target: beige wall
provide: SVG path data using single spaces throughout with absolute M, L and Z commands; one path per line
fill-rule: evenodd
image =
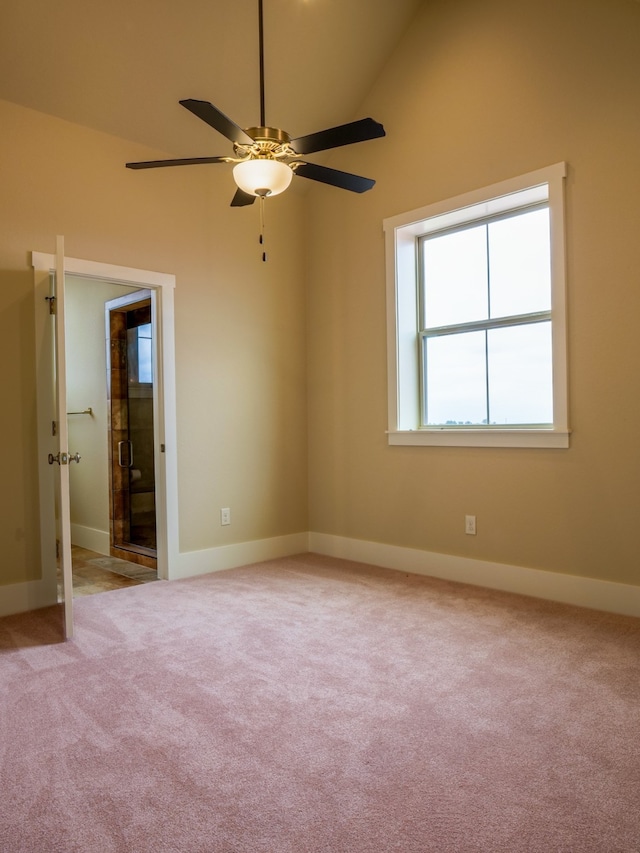
M 309 317 L 310 528 L 314 531 L 503 563 L 640 585 L 638 522 L 640 511 L 640 354 L 638 348 L 640 242 L 638 238 L 640 181 L 640 5 L 626 0 L 537 0 L 536 4 L 506 0 L 436 0 L 427 2 L 361 110 L 385 123 L 387 138 L 335 153 L 331 165 L 377 178 L 377 187 L 364 199 L 338 196 L 325 187 L 314 188 L 310 198 Z M 383 218 L 564 160 L 568 162 L 567 217 L 571 449 L 560 450 L 388 447 L 384 433 L 387 427 Z M 464 514 L 477 515 L 478 536 L 464 536 Z
M 150 158 L 155 152 L 6 103 L 0 103 L 0 348 L 3 366 L 3 487 L 0 491 L 0 519 L 3 547 L 0 584 L 39 576 L 32 276 L 28 251 L 53 251 L 55 233 L 64 233 L 69 256 L 175 273 L 180 551 L 184 552 L 307 530 L 638 585 L 637 519 L 640 511 L 639 393 L 637 331 L 640 310 L 638 216 L 640 192 L 640 6 L 630 0 L 435 0 L 427 2 L 359 113 L 384 121 L 388 138 L 334 152 L 330 164 L 378 179 L 374 191 L 359 197 L 315 184 L 305 199 L 293 191 L 268 203 L 270 263 L 259 263 L 256 209 L 229 210 L 232 180 L 225 167 L 127 172 L 124 161 Z M 568 451 L 398 447 L 387 446 L 384 249 L 382 219 L 562 160 L 568 161 L 567 216 L 571 447 Z M 477 515 L 478 536 L 464 536 L 464 514 Z M 232 507 L 233 525 L 219 527 L 219 507 Z
M 29 251 L 54 252 L 56 233 L 65 234 L 68 256 L 176 274 L 176 360 L 180 551 L 190 551 L 307 530 L 305 341 L 301 211 L 303 201 L 295 191 L 267 203 L 270 262 L 260 262 L 257 208 L 229 209 L 234 183 L 226 166 L 137 173 L 124 169 L 124 162 L 162 155 L 132 144 L 0 101 L 0 354 L 3 366 L 3 414 L 0 431 L 4 459 L 0 503 L 1 562 L 0 583 L 13 583 L 39 577 L 33 279 Z M 219 507 L 231 506 L 233 525 L 223 528 L 219 524 Z

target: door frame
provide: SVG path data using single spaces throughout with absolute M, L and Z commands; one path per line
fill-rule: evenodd
M 179 553 L 178 530 L 177 435 L 176 420 L 174 303 L 175 275 L 68 257 L 64 257 L 65 274 L 99 282 L 107 282 L 149 289 L 155 297 L 156 340 L 157 416 L 155 426 L 155 444 L 158 578 L 169 579 L 176 574 Z M 47 333 L 49 316 L 44 300 L 49 293 L 50 276 L 55 270 L 55 255 L 33 251 L 31 255 L 34 277 L 36 313 L 36 363 L 37 367 L 39 479 L 42 577 L 48 591 L 54 588 L 49 579 L 55 576 L 55 516 L 50 482 L 51 474 L 47 459 L 51 443 L 52 357 L 51 336 Z

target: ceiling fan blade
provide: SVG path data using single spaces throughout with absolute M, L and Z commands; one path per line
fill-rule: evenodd
M 239 188 L 238 188 L 232 200 L 231 205 L 233 207 L 237 207 L 250 205 L 254 203 L 256 199 L 256 196 L 245 192 Z
M 366 178 L 349 173 L 332 169 L 317 164 L 309 163 L 302 163 L 295 168 L 295 174 L 306 178 L 358 193 L 362 193 L 371 189 L 375 184 L 375 180 Z
M 231 158 L 222 156 L 206 157 L 180 159 L 174 159 L 125 163 L 126 167 L 132 169 L 141 169 L 165 167 L 185 165 L 191 165 L 217 163 L 230 162 Z
M 243 130 L 214 106 L 209 102 L 193 99 L 180 100 L 179 103 L 199 118 L 233 142 L 245 145 L 252 145 L 254 140 Z
M 291 140 L 290 145 L 297 154 L 307 154 L 382 137 L 386 135 L 383 125 L 370 118 L 366 118 Z

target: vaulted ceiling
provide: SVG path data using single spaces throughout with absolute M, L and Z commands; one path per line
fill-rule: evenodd
M 226 140 L 177 104 L 181 98 L 209 100 L 242 127 L 259 125 L 258 0 L 71 0 L 21 0 L 4 5 L 0 30 L 0 98 L 4 99 L 180 157 L 228 153 Z M 358 118 L 358 107 L 423 0 L 264 0 L 266 123 L 286 130 L 295 137 Z

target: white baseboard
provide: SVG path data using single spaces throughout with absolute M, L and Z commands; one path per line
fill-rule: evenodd
M 183 552 L 178 555 L 177 565 L 171 568 L 169 580 L 174 580 L 228 569 L 263 561 L 305 552 L 309 550 L 309 535 L 305 532 L 296 534 L 251 541 L 197 551 Z
M 57 603 L 57 582 L 55 578 L 46 581 L 39 580 L 0 586 L 0 617 L 21 613 L 46 607 Z
M 302 533 L 245 542 L 198 551 L 178 553 L 169 580 L 181 579 L 310 551 L 414 574 L 430 576 L 640 618 L 640 586 L 630 585 L 449 555 L 313 532 Z M 56 584 L 50 582 L 33 581 L 0 587 L 0 617 L 46 606 L 56 602 Z M 90 535 L 85 544 L 72 537 L 74 543 L 105 554 L 97 546 L 102 539 Z
M 406 572 L 470 584 L 625 615 L 640 617 L 640 586 L 630 585 L 577 576 L 484 561 L 319 533 L 310 532 L 309 537 L 309 551 L 352 560 Z
M 110 552 L 110 536 L 109 531 L 104 531 L 77 524 L 71 524 L 71 541 L 73 545 L 91 550 L 104 555 L 109 556 Z

